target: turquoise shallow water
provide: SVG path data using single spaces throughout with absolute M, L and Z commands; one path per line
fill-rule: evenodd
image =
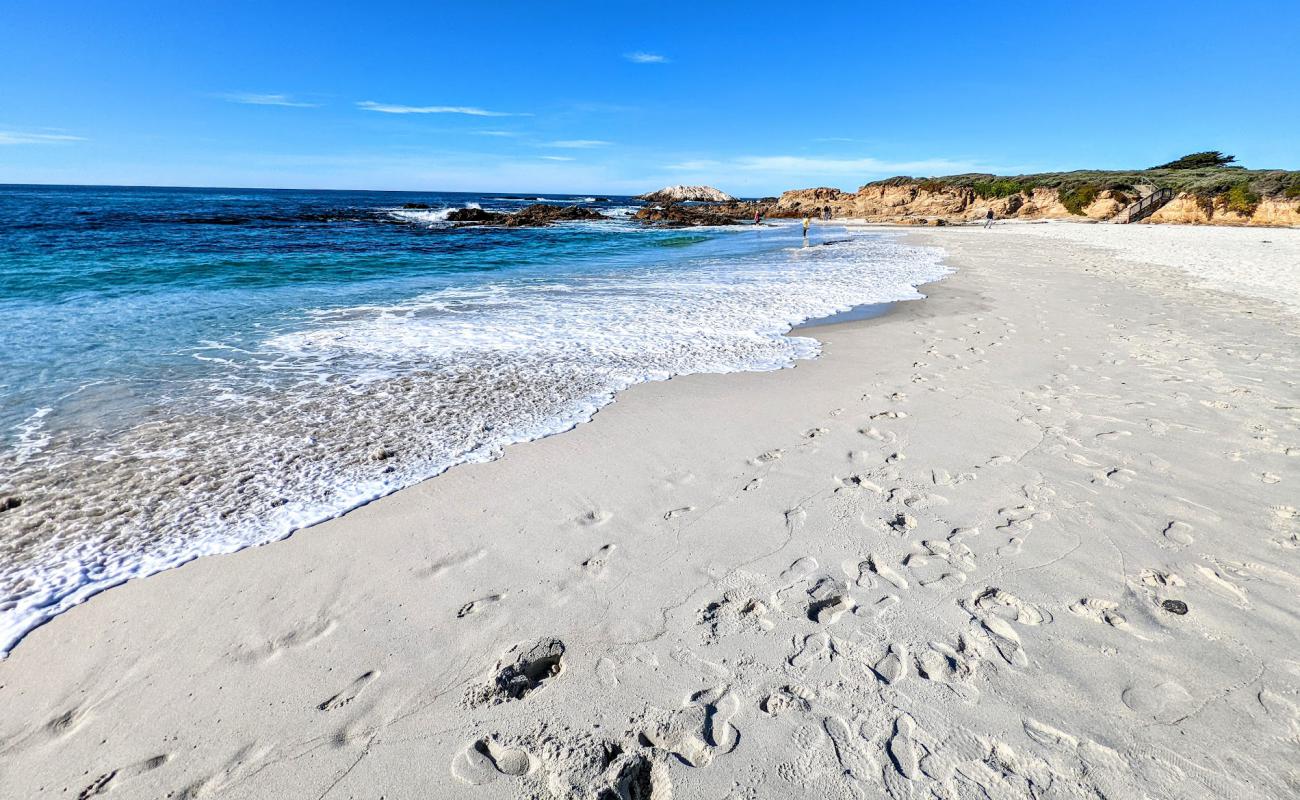
M 549 202 L 589 204 L 614 219 L 539 229 L 455 228 L 444 221 L 448 210 L 473 204 L 508 211 L 534 201 L 495 195 L 0 186 L 0 509 L 0 654 L 38 623 L 108 586 L 200 556 L 265 542 L 466 461 L 493 458 L 508 444 L 562 431 L 584 420 L 629 384 L 687 373 L 781 368 L 817 352 L 814 340 L 782 335 L 795 323 L 862 305 L 917 297 L 914 286 L 942 275 L 937 253 L 900 245 L 891 237 L 820 228 L 807 248 L 793 227 L 649 230 L 626 219 L 635 204 L 627 198 L 550 197 Z

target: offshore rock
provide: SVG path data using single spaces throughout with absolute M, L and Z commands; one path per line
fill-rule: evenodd
M 635 199 L 651 202 L 667 203 L 688 202 L 729 202 L 737 199 L 711 186 L 696 186 L 676 185 L 638 196 Z
M 606 215 L 594 210 L 578 206 L 559 206 L 544 204 L 535 204 L 513 213 L 492 212 L 478 208 L 463 208 L 452 211 L 447 218 L 450 222 L 465 224 L 490 224 L 508 227 L 535 227 L 563 221 L 582 221 L 608 219 Z
M 735 214 L 720 210 L 716 207 L 694 206 L 682 206 L 670 203 L 663 206 L 649 206 L 638 209 L 633 218 L 643 222 L 669 227 L 682 227 L 712 225 L 742 225 L 741 214 Z

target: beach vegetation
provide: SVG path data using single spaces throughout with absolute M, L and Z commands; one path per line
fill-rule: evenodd
M 1101 189 L 1097 184 L 1089 183 L 1084 183 L 1068 188 L 1058 189 L 1058 197 L 1063 206 L 1073 215 L 1085 215 L 1085 209 L 1098 199 Z
M 1233 165 L 1221 165 L 1196 168 L 1129 170 L 1087 170 L 1002 176 L 985 173 L 973 173 L 922 178 L 899 176 L 866 184 L 867 187 L 919 185 L 924 183 L 926 190 L 967 189 L 982 198 L 999 198 L 1040 188 L 1057 190 L 1058 194 L 1066 194 L 1090 185 L 1101 191 L 1109 190 L 1133 199 L 1148 193 L 1154 188 L 1163 188 L 1198 197 L 1216 198 L 1228 194 L 1234 186 L 1245 184 L 1249 192 L 1262 198 L 1299 197 L 1300 172 L 1281 170 L 1252 170 Z
M 1227 210 L 1246 216 L 1252 215 L 1258 206 L 1261 199 L 1259 195 L 1252 190 L 1248 182 L 1242 182 L 1231 187 L 1226 194 L 1225 203 Z
M 1032 183 L 1016 178 L 995 178 L 991 179 L 973 182 L 972 188 L 975 194 L 982 199 L 994 199 L 1007 197 L 1011 195 L 1031 192 L 1033 188 Z
M 1175 160 L 1158 166 L 1152 169 L 1161 169 L 1176 170 L 1209 168 L 1225 166 L 1235 161 L 1235 156 L 1224 154 L 1220 151 L 1205 151 L 1186 155 Z

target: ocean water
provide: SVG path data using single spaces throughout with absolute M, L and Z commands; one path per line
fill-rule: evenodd
M 628 198 L 546 197 L 603 210 L 615 218 L 536 229 L 457 228 L 444 221 L 452 208 L 516 209 L 533 202 L 504 195 L 0 186 L 0 655 L 30 629 L 104 588 L 199 557 L 271 541 L 456 465 L 495 457 L 509 444 L 560 432 L 581 423 L 628 385 L 682 374 L 778 369 L 818 353 L 815 339 L 783 336 L 794 324 L 859 305 L 917 298 L 916 286 L 945 273 L 937 252 L 903 245 L 893 236 L 820 227 L 807 247 L 794 225 L 680 230 L 648 229 L 627 219 L 636 204 Z

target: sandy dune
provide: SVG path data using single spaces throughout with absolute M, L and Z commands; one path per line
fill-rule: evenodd
M 107 592 L 31 634 L 0 667 L 0 797 L 159 798 L 895 798 L 1290 797 L 1300 795 L 1300 328 L 1293 308 L 1241 293 L 1230 264 L 1202 256 L 1196 278 L 1125 242 L 1096 227 L 1011 226 L 912 233 L 914 242 L 946 248 L 958 272 L 884 318 L 815 328 L 826 354 L 785 372 L 685 378 L 634 387 L 587 426 L 510 450 L 499 462 L 464 467 L 273 545 L 206 560 Z M 1249 237 L 1271 240 L 1264 268 L 1300 281 L 1300 231 L 1164 229 L 1158 234 L 1191 253 L 1256 251 Z

